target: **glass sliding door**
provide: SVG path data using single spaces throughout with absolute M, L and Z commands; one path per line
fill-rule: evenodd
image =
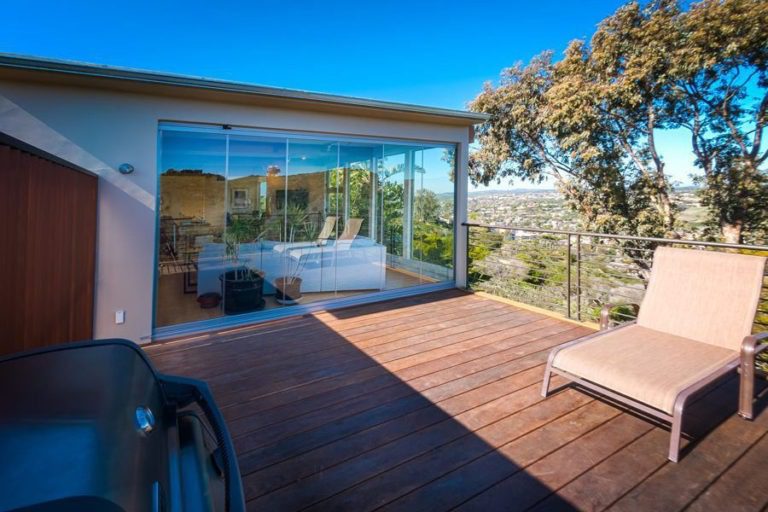
M 404 181 L 405 171 L 405 152 L 401 150 L 400 146 L 392 146 L 384 145 L 381 168 L 379 171 L 380 185 L 378 190 L 380 210 L 381 233 L 382 243 L 386 246 L 388 258 L 387 265 L 392 268 L 401 268 L 401 260 L 406 259 L 407 245 L 404 239 L 405 195 Z
M 427 145 L 400 145 L 385 145 L 382 167 L 380 171 L 381 185 L 378 193 L 382 223 L 382 236 L 388 252 L 387 257 L 389 288 L 453 280 L 454 236 L 454 193 L 453 170 L 455 148 L 451 146 Z
M 414 196 L 413 203 L 414 231 L 414 258 L 419 261 L 419 270 L 421 282 L 425 283 L 445 281 L 453 279 L 454 217 L 454 147 L 424 147 L 415 152 Z
M 315 302 L 335 296 L 336 255 L 334 242 L 338 235 L 339 224 L 338 217 L 339 204 L 343 202 L 336 181 L 338 166 L 338 142 L 323 140 L 288 139 L 288 161 L 285 185 L 278 192 L 280 208 L 284 216 L 286 237 L 280 250 L 282 259 L 282 272 L 275 279 L 275 297 L 277 302 L 284 305 Z
M 336 284 L 337 294 L 347 295 L 382 291 L 387 288 L 386 275 L 386 248 L 378 239 L 376 207 L 378 177 L 376 169 L 382 157 L 383 146 L 379 143 L 355 142 L 341 142 L 340 147 L 339 167 L 337 174 L 342 200 L 339 204 L 340 231 L 336 244 Z
M 375 141 L 350 138 L 296 136 L 245 130 L 220 131 L 175 126 L 161 129 L 159 192 L 159 236 L 155 326 L 159 328 L 236 315 L 269 315 L 269 311 L 327 300 L 452 280 L 454 218 L 453 145 Z
M 417 285 L 421 283 L 420 268 L 414 254 L 414 210 L 415 184 L 414 177 L 416 173 L 415 164 L 415 152 L 419 147 L 400 144 L 386 144 L 383 149 L 383 159 L 381 197 L 384 234 L 387 248 L 388 288 L 399 288 Z
M 162 150 L 160 163 L 159 232 L 155 325 L 164 326 L 213 318 L 223 316 L 224 312 L 218 307 L 220 300 L 208 294 L 219 294 L 218 267 L 215 261 L 211 261 L 212 271 L 201 275 L 198 271 L 201 256 L 205 261 L 214 243 L 221 248 L 224 238 L 227 215 L 226 187 L 227 139 L 226 135 L 180 131 L 163 131 L 161 135 Z M 210 299 L 216 304 L 212 307 L 201 307 L 208 303 L 196 301 L 202 296 L 203 301 Z M 216 255 L 213 260 L 222 259 Z
M 239 135 L 229 135 L 227 177 L 227 220 L 224 250 L 236 272 L 234 282 L 227 280 L 222 295 L 225 312 L 230 315 L 261 310 L 270 307 L 269 296 L 274 291 L 270 276 L 279 270 L 282 261 L 273 249 L 276 243 L 283 240 L 284 232 L 284 217 L 280 210 L 279 197 L 274 191 L 284 189 L 287 148 L 286 138 L 280 137 L 258 137 Z M 251 292 L 228 293 L 227 287 L 247 289 L 251 280 Z M 232 307 L 231 301 L 240 301 L 239 295 L 243 295 L 243 303 Z

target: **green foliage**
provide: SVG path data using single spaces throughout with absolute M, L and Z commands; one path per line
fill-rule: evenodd
M 374 175 L 370 171 L 363 169 L 351 169 L 348 171 L 350 200 L 349 205 L 349 216 L 359 218 L 368 219 L 370 215 L 371 189 L 371 180 Z
M 520 63 L 503 71 L 498 87 L 487 84 L 471 105 L 473 109 L 492 116 L 477 132 L 481 148 L 470 156 L 470 177 L 476 184 L 513 178 L 536 182 L 550 177 L 582 220 L 587 230 L 647 236 L 676 236 L 677 211 L 670 200 L 671 186 L 655 140 L 661 130 L 684 128 L 691 131 L 691 149 L 702 172 L 703 202 L 709 208 L 711 220 L 725 240 L 740 242 L 744 233 L 765 233 L 768 211 L 764 206 L 768 193 L 765 167 L 768 151 L 762 147 L 768 108 L 768 4 L 763 0 L 702 0 L 685 10 L 672 0 L 655 0 L 643 6 L 633 1 L 602 21 L 588 44 L 575 40 L 556 64 L 547 51 L 524 66 Z
M 314 241 L 319 230 L 317 223 L 313 217 L 308 214 L 306 209 L 299 205 L 293 204 L 289 204 L 285 210 L 277 212 L 276 216 L 286 218 L 286 232 L 285 241 L 289 242 L 306 241 Z
M 469 246 L 468 251 L 468 278 L 470 285 L 489 279 L 490 277 L 481 267 L 482 262 L 495 251 L 501 248 L 504 242 L 504 236 L 502 233 L 485 228 L 471 228 L 468 242 Z
M 702 187 L 702 203 L 709 208 L 711 222 L 719 227 L 723 238 L 730 242 L 742 242 L 745 235 L 752 241 L 764 238 L 768 220 L 768 210 L 764 207 L 768 194 L 768 182 L 765 165 L 768 154 L 763 142 L 768 105 L 768 3 L 757 0 L 733 0 L 725 1 L 705 0 L 691 6 L 689 12 L 680 17 L 679 25 L 686 38 L 677 49 L 670 74 L 674 85 L 674 101 L 670 101 L 677 123 L 691 132 L 692 147 L 698 165 L 705 173 L 697 180 Z
M 402 255 L 403 218 L 404 210 L 404 188 L 402 183 L 386 181 L 380 185 L 381 192 L 382 208 L 382 219 L 385 230 L 385 240 L 382 242 L 387 246 L 387 250 L 390 254 L 397 255 Z
M 256 241 L 262 236 L 264 228 L 264 216 L 259 212 L 253 215 L 237 216 L 226 228 L 227 235 L 232 239 L 240 243 Z
M 419 189 L 414 196 L 414 222 L 419 223 L 438 223 L 440 214 L 441 206 L 440 201 L 436 193 L 430 190 L 424 189 Z
M 520 250 L 517 255 L 518 260 L 524 263 L 526 268 L 522 283 L 536 287 L 548 286 L 561 287 L 566 280 L 566 269 L 567 263 L 560 252 L 552 247 L 557 244 L 555 238 L 544 235 L 536 241 L 519 245 L 525 250 Z
M 453 266 L 453 231 L 451 227 L 437 224 L 430 224 L 422 223 L 414 226 L 414 238 L 413 243 L 415 256 L 422 261 L 448 267 Z
M 234 261 L 238 260 L 241 243 L 253 242 L 258 240 L 266 234 L 265 225 L 265 220 L 261 212 L 254 213 L 256 214 L 245 216 L 239 216 L 232 220 L 226 228 L 224 236 L 225 252 L 226 256 Z

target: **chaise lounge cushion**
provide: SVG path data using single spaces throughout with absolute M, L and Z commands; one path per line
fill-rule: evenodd
M 715 345 L 700 342 L 636 325 L 606 332 L 582 343 L 563 349 L 554 356 L 553 367 L 589 381 L 672 415 L 675 400 L 678 394 L 690 385 L 730 362 L 738 359 L 738 352 Z
M 638 325 L 697 341 L 739 351 L 744 336 L 750 335 L 761 290 L 766 258 L 757 256 L 702 250 L 683 249 L 660 247 L 655 252 L 651 278 L 637 320 Z

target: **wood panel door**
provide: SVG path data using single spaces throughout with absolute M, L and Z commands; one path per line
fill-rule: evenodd
M 5 144 L 0 142 L 0 355 L 70 341 L 92 338 L 95 268 L 96 214 L 98 179 L 91 175 Z

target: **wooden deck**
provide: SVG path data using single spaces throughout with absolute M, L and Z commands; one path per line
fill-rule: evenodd
M 727 379 L 693 407 L 687 427 L 697 438 L 678 465 L 666 462 L 668 431 L 661 427 L 575 389 L 567 388 L 543 401 L 539 394 L 544 362 L 549 348 L 588 333 L 587 328 L 455 290 L 284 320 L 200 338 L 157 344 L 146 349 L 161 371 L 208 380 L 227 419 L 237 449 L 249 510 L 273 511 L 296 510 L 538 510 L 759 510 L 768 504 L 768 487 L 763 477 L 768 456 L 768 412 L 749 423 L 735 416 L 736 393 L 735 378 Z

